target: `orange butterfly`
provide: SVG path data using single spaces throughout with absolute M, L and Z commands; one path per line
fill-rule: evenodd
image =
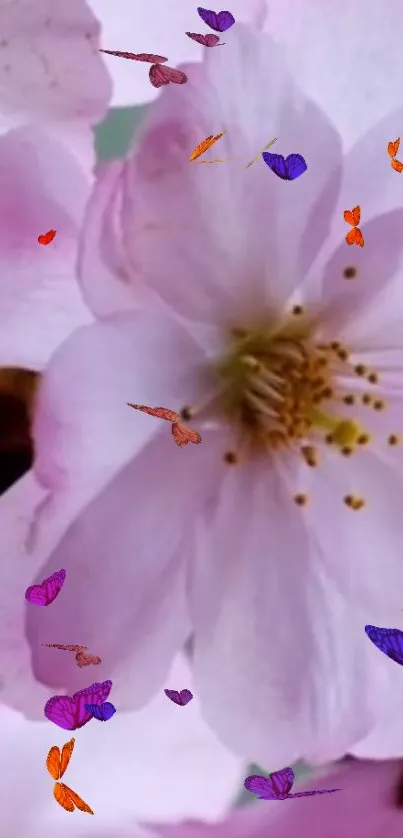
M 215 135 L 210 135 L 197 146 L 191 154 L 189 158 L 190 162 L 194 161 L 212 147 L 226 132 L 225 131 Z M 219 162 L 217 161 L 211 161 L 214 162 Z
M 190 442 L 197 444 L 202 443 L 202 438 L 198 432 L 180 423 L 176 422 L 172 424 L 172 434 L 176 443 L 180 448 L 186 445 Z
M 60 780 L 64 774 L 69 764 L 74 749 L 75 739 L 73 738 L 63 745 L 61 753 L 58 746 L 52 746 L 49 751 L 46 761 L 46 767 L 52 778 L 56 781 Z M 73 812 L 75 808 L 87 813 L 94 814 L 93 810 L 76 793 L 63 783 L 55 782 L 53 794 L 57 802 L 67 811 Z
M 71 651 L 76 652 L 75 659 L 78 667 L 82 668 L 83 667 L 91 664 L 96 665 L 103 663 L 99 656 L 90 655 L 86 655 L 85 652 L 88 648 L 87 646 L 73 645 L 66 645 L 54 643 L 49 644 L 40 644 L 43 646 L 52 648 L 56 648 L 60 650 Z
M 400 144 L 400 137 L 395 140 L 396 141 L 390 142 L 388 144 L 387 149 L 388 153 L 391 158 L 394 158 L 398 152 Z
M 346 241 L 348 245 L 353 245 L 355 244 L 361 247 L 364 247 L 364 239 L 360 229 L 357 227 L 360 222 L 361 212 L 360 206 L 358 205 L 351 210 L 344 210 L 344 220 L 354 228 L 346 234 Z
M 394 170 L 400 173 L 403 171 L 403 163 L 396 159 L 391 159 L 391 165 Z
M 258 159 L 260 155 L 274 144 L 279 138 L 276 137 L 271 141 L 262 149 L 258 153 L 247 165 L 245 168 L 247 168 L 251 167 L 254 162 Z
M 144 405 L 140 405 L 135 403 L 126 403 L 130 406 L 135 409 L 137 409 L 150 415 L 165 419 L 172 422 L 178 422 L 180 419 L 180 415 L 177 413 L 166 408 L 161 407 L 151 408 Z

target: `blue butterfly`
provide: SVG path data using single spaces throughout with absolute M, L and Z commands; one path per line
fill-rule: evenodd
M 116 713 L 116 709 L 112 703 L 108 702 L 105 702 L 100 704 L 85 704 L 85 709 L 90 713 L 92 717 L 100 721 L 107 721 Z
M 403 666 L 403 631 L 393 628 L 383 628 L 371 625 L 365 625 L 365 631 L 370 640 L 386 655 L 397 663 Z
M 307 165 L 305 160 L 301 154 L 291 154 L 285 159 L 283 155 L 275 154 L 268 152 L 263 152 L 262 155 L 264 161 L 271 170 L 280 178 L 286 180 L 293 180 L 301 176 L 307 169 Z

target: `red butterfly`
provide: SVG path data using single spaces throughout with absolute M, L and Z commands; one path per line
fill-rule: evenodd
M 129 52 L 121 51 L 116 51 L 100 49 L 101 52 L 119 57 L 122 57 L 127 59 L 140 61 L 144 62 L 160 64 L 161 63 L 165 63 L 168 59 L 167 57 L 151 54 L 143 53 L 137 54 Z
M 177 69 L 166 66 L 162 66 L 159 64 L 153 64 L 149 72 L 149 77 L 152 85 L 156 88 L 166 85 L 171 82 L 177 84 L 183 84 L 187 82 L 187 77 L 185 73 Z
M 179 421 L 181 417 L 178 413 L 169 409 L 161 407 L 152 408 L 147 406 L 134 403 L 126 403 L 131 407 L 153 416 L 167 420 L 172 422 L 172 434 L 177 446 L 182 447 L 190 442 L 194 444 L 198 444 L 202 442 L 200 434 L 196 431 L 183 424 Z
M 197 42 L 207 47 L 211 47 L 221 45 L 225 45 L 225 42 L 219 44 L 219 36 L 209 33 L 205 35 L 187 32 L 186 33 L 187 36 Z

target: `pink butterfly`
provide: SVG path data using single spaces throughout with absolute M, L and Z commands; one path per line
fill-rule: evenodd
M 187 36 L 197 42 L 207 47 L 211 47 L 221 45 L 225 45 L 225 42 L 219 43 L 219 36 L 209 33 L 205 35 L 187 32 L 186 33 Z
M 187 77 L 185 73 L 177 69 L 166 66 L 162 66 L 159 64 L 153 64 L 150 69 L 149 76 L 151 83 L 155 88 L 159 88 L 171 82 L 177 84 L 183 84 L 187 82 Z
M 61 569 L 45 579 L 39 584 L 28 587 L 25 592 L 25 599 L 29 602 L 41 606 L 47 606 L 55 600 L 64 584 L 66 576 L 66 569 Z
M 64 729 L 70 730 L 74 730 L 83 726 L 91 720 L 92 716 L 86 708 L 85 704 L 103 704 L 107 699 L 110 693 L 112 686 L 112 680 L 107 680 L 101 683 L 95 683 L 73 694 L 73 696 L 53 696 L 47 702 L 44 709 L 44 713 L 47 718 L 54 723 Z
M 154 63 L 158 64 L 165 63 L 168 59 L 167 57 L 151 54 L 143 53 L 137 54 L 129 52 L 121 51 L 116 51 L 100 49 L 101 52 L 119 57 L 143 62 Z
M 292 767 L 287 767 L 276 772 L 273 772 L 267 777 L 260 775 L 251 775 L 246 778 L 244 782 L 245 788 L 256 795 L 259 799 L 274 800 L 283 800 L 289 798 L 296 798 L 331 793 L 341 790 L 341 789 L 318 790 L 290 794 L 294 781 L 295 776 Z
M 184 689 L 180 691 L 175 690 L 171 689 L 165 689 L 164 692 L 169 699 L 176 704 L 180 706 L 184 706 L 192 700 L 193 695 L 189 689 Z

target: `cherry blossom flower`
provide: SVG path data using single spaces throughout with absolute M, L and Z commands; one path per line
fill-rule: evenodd
M 218 824 L 209 825 L 195 821 L 186 822 L 181 825 L 160 826 L 156 831 L 157 838 L 266 838 L 267 834 L 275 838 L 294 838 L 295 834 L 303 838 L 314 835 L 320 838 L 355 838 L 361 836 L 376 838 L 381 834 L 394 838 L 401 835 L 402 809 L 397 804 L 402 783 L 402 763 L 398 760 L 382 763 L 346 761 L 337 766 L 303 785 L 300 790 L 307 788 L 326 788 L 326 782 L 343 789 L 339 794 L 308 799 L 290 800 L 274 804 L 263 801 L 233 812 L 229 817 Z
M 401 489 L 402 457 L 398 443 L 403 389 L 401 282 L 403 206 L 400 180 L 388 165 L 385 145 L 403 119 L 402 108 L 379 122 L 343 157 L 340 136 L 321 110 L 300 91 L 285 68 L 281 52 L 267 37 L 235 24 L 224 49 L 207 51 L 202 65 L 184 65 L 190 81 L 180 90 L 167 88 L 153 106 L 133 158 L 103 169 L 91 200 L 79 256 L 83 293 L 100 322 L 76 332 L 52 357 L 39 396 L 35 427 L 36 471 L 56 514 L 66 505 L 85 506 L 40 570 L 41 578 L 64 566 L 72 578 L 54 610 L 26 610 L 26 632 L 35 680 L 50 687 L 80 688 L 82 674 L 50 660 L 40 643 L 67 637 L 73 613 L 76 632 L 102 656 L 101 676 L 118 680 L 122 709 L 138 708 L 160 689 L 176 651 L 192 635 L 195 686 L 207 721 L 227 745 L 274 770 L 303 756 L 320 762 L 338 757 L 366 736 L 388 707 L 400 673 L 394 662 L 374 656 L 363 630 L 366 622 L 391 625 L 401 609 L 403 587 Z M 178 451 L 162 428 L 126 407 L 127 401 L 175 409 L 201 432 L 203 444 Z M 279 152 L 304 154 L 309 170 L 291 184 L 279 180 L 259 161 L 247 170 L 243 167 L 276 133 Z M 195 166 L 186 159 L 201 137 L 225 129 L 221 156 L 236 158 L 222 165 Z M 365 247 L 352 249 L 346 245 L 343 211 L 360 200 Z

